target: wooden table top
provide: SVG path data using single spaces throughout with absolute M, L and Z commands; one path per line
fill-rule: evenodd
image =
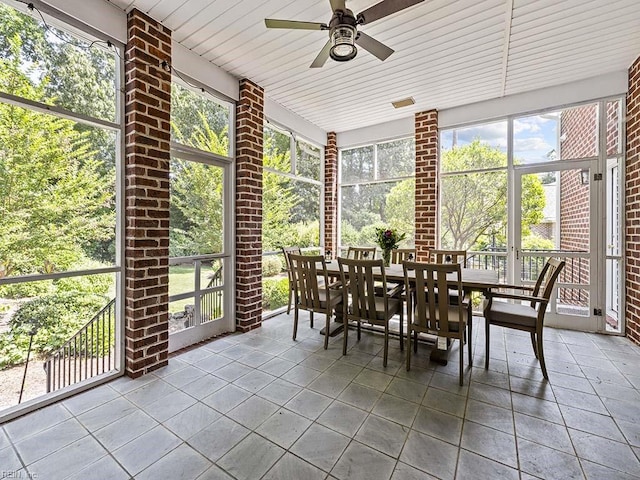
M 508 287 L 509 285 L 498 283 L 498 274 L 495 270 L 461 268 L 461 280 L 463 287 L 472 290 L 478 290 L 482 291 L 497 287 Z M 397 283 L 404 282 L 404 275 L 403 266 L 398 264 L 393 264 L 385 268 L 386 281 Z M 338 276 L 340 273 L 338 262 L 336 259 L 326 263 L 328 274 L 332 276 Z

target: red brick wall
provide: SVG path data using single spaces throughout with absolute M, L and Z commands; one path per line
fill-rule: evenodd
M 560 249 L 572 251 L 589 251 L 589 224 L 590 220 L 589 197 L 589 187 L 581 184 L 580 171 L 572 170 L 561 172 L 560 213 Z M 588 105 L 563 111 L 561 118 L 561 131 L 565 139 L 560 146 L 561 159 L 572 159 L 590 157 L 597 155 L 598 149 L 597 133 L 598 127 L 597 105 Z M 607 137 L 607 152 L 615 155 L 618 151 L 618 102 L 609 102 L 606 107 Z M 563 280 L 575 283 L 588 283 L 589 265 L 587 260 L 573 263 L 573 268 L 567 267 L 563 273 Z M 563 301 L 575 304 L 585 305 L 589 302 L 584 293 L 573 290 L 565 290 L 560 294 Z M 590 172 L 591 178 L 594 172 Z
M 606 134 L 607 138 L 607 155 L 615 155 L 619 153 L 619 147 L 620 143 L 619 138 L 619 102 L 607 102 L 607 130 Z
M 565 138 L 560 144 L 560 159 L 575 159 L 579 158 L 592 157 L 597 155 L 598 138 L 597 134 L 598 130 L 598 124 L 597 105 L 593 104 L 584 106 L 567 109 L 561 113 L 560 127 L 561 137 Z
M 564 250 L 589 251 L 589 187 L 581 184 L 580 171 L 576 170 L 562 172 L 560 180 L 561 184 L 560 201 L 560 248 Z M 565 138 L 560 145 L 560 159 L 573 159 L 597 156 L 597 105 L 588 105 L 586 106 L 569 109 L 562 112 L 560 124 L 561 135 Z
M 335 132 L 329 132 L 327 135 L 327 144 L 325 150 L 324 177 L 324 245 L 325 251 L 330 249 L 333 259 L 337 256 L 338 252 L 337 229 L 337 218 L 338 182 L 337 178 L 338 166 L 338 158 L 337 137 Z
M 236 110 L 236 321 L 237 329 L 244 332 L 261 326 L 262 308 L 262 221 L 263 217 L 262 204 L 264 103 L 264 92 L 262 88 L 247 79 L 241 79 L 240 85 L 239 99 Z
M 415 144 L 416 166 L 415 211 L 415 241 L 417 260 L 426 262 L 429 249 L 437 247 L 438 241 L 438 211 L 437 207 L 438 201 L 438 114 L 436 110 L 425 111 L 415 114 Z
M 625 226 L 626 248 L 626 335 L 640 345 L 640 56 L 629 69 L 629 84 L 627 97 L 626 146 L 626 161 L 625 184 L 626 205 Z
M 171 62 L 171 32 L 153 19 L 135 9 L 127 15 L 128 39 L 125 56 L 125 99 L 126 146 L 125 161 L 126 175 L 125 198 L 126 217 L 125 236 L 125 374 L 135 378 L 167 364 L 168 350 L 168 278 L 169 214 L 170 108 L 171 74 L 159 67 L 162 61 Z

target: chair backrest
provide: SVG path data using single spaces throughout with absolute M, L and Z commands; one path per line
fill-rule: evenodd
M 376 247 L 348 247 L 347 258 L 351 259 L 362 260 L 371 260 L 375 259 Z
M 452 331 L 460 332 L 467 306 L 459 304 L 457 299 L 463 298 L 463 292 L 461 278 L 461 265 L 457 263 L 428 263 L 406 262 L 403 265 L 405 280 L 405 288 L 409 292 L 414 318 L 412 323 L 425 330 L 446 334 Z M 457 297 L 450 295 L 438 295 L 438 292 L 448 292 L 453 293 L 457 292 Z M 456 323 L 457 329 L 450 329 L 452 322 Z M 452 298 L 456 298 L 456 303 L 452 303 Z
M 338 257 L 338 260 L 343 288 L 344 306 L 348 306 L 348 295 L 351 295 L 351 307 L 347 313 L 347 319 L 356 318 L 371 321 L 376 321 L 376 292 L 378 299 L 383 299 L 385 312 L 388 312 L 388 299 L 384 264 L 382 259 L 374 260 L 357 260 Z M 377 275 L 377 281 L 373 277 Z
M 391 251 L 391 257 L 390 264 L 401 264 L 405 261 L 416 261 L 416 249 L 406 248 L 408 249 L 395 249 Z
M 446 263 L 461 264 L 463 268 L 466 267 L 467 257 L 467 250 L 452 250 L 434 249 L 430 249 L 428 254 L 429 262 L 432 263 L 444 264 Z
M 289 254 L 289 258 L 291 266 L 292 281 L 295 289 L 296 303 L 299 307 L 308 310 L 317 310 L 321 309 L 321 298 L 320 293 L 321 285 L 319 281 L 319 277 L 324 280 L 324 285 L 328 285 L 328 278 L 325 261 L 325 257 L 321 255 L 312 256 Z
M 302 253 L 300 247 L 295 246 L 291 247 L 283 247 L 282 250 L 285 261 L 287 273 L 291 285 L 292 281 L 291 268 L 291 264 L 289 258 L 289 254 L 301 255 Z
M 536 297 L 540 297 L 545 298 L 548 302 L 552 294 L 557 279 L 561 271 L 565 267 L 565 262 L 552 257 L 550 257 L 547 261 L 536 282 L 532 295 Z M 546 304 L 540 306 L 540 310 L 546 309 Z M 535 307 L 538 302 L 532 302 L 530 306 Z

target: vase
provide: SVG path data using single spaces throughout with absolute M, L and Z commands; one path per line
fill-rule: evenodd
M 391 249 L 383 249 L 382 252 L 382 256 L 385 268 L 386 267 L 390 266 L 391 253 Z

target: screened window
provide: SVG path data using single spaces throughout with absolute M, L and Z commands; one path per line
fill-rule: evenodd
M 375 228 L 380 227 L 392 227 L 407 235 L 402 246 L 413 245 L 415 216 L 415 143 L 413 137 L 381 143 L 340 150 L 341 191 L 340 216 L 341 220 L 340 243 L 343 247 L 375 245 Z
M 507 121 L 441 131 L 441 143 L 440 166 L 441 172 L 440 211 L 440 242 L 442 248 L 474 250 L 488 250 L 497 251 L 506 249 L 507 199 Z
M 30 374 L 19 397 L 13 391 L 2 398 L 0 409 L 82 381 L 94 375 L 113 372 L 120 367 L 116 336 L 119 325 L 115 303 L 121 266 L 116 248 L 119 149 L 121 127 L 119 109 L 119 54 L 109 40 L 91 36 L 45 15 L 47 26 L 38 14 L 27 14 L 0 2 L 0 115 L 0 326 L 0 383 L 7 383 L 4 375 L 22 369 L 31 345 L 31 359 L 38 358 L 36 375 Z M 58 353 L 57 368 L 69 372 L 62 380 L 55 376 L 50 358 Z M 60 349 L 74 338 L 79 347 L 71 354 Z M 93 325 L 92 333 L 76 334 L 84 325 Z M 83 368 L 91 363 L 89 375 Z
M 323 186 L 320 180 L 323 160 L 323 149 L 298 137 L 292 133 L 270 124 L 264 127 L 263 213 L 262 237 L 263 245 L 263 312 L 273 311 L 287 304 L 288 298 L 288 286 L 284 259 L 280 253 L 281 247 L 298 246 L 306 251 L 319 251 L 320 239 L 320 209 Z
M 224 314 L 225 260 L 225 203 L 225 177 L 230 158 L 229 132 L 231 119 L 231 105 L 206 92 L 197 91 L 196 87 L 187 85 L 178 77 L 172 85 L 171 136 L 177 145 L 173 145 L 170 167 L 170 194 L 169 329 L 171 334 L 194 327 L 198 329 L 212 321 L 222 318 Z M 173 342 L 182 347 L 182 342 L 172 337 Z M 180 146 L 190 147 L 187 151 Z
M 231 114 L 231 104 L 219 100 L 210 94 L 195 91 L 195 88 L 184 84 L 179 80 L 172 83 L 171 110 L 171 137 L 172 141 L 207 152 L 227 157 L 231 157 L 231 149 L 229 139 L 229 129 Z

